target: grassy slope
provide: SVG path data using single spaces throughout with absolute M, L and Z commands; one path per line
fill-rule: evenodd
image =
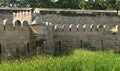
M 28 60 L 24 60 L 12 62 L 3 62 L 0 66 L 0 71 L 120 71 L 120 56 L 115 54 L 111 52 L 94 52 L 83 50 L 76 50 L 74 53 L 68 56 L 56 57 L 45 56 L 41 57 L 33 57 L 32 59 Z

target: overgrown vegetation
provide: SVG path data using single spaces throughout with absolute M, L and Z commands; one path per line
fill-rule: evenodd
M 120 57 L 119 55 L 112 52 L 113 51 L 105 52 L 100 52 L 102 51 L 95 52 L 83 50 L 75 50 L 73 53 L 73 54 L 66 56 L 54 57 L 50 56 L 46 56 L 34 57 L 28 60 L 17 60 L 12 62 L 10 61 L 3 61 L 1 65 L 0 66 L 0 71 L 120 71 Z

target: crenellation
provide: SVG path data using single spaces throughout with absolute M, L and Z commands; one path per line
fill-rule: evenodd
M 62 28 L 60 27 L 63 26 L 58 24 L 54 26 L 54 31 L 57 32 L 62 32 Z
M 120 28 L 119 25 L 117 25 L 115 26 L 116 32 L 120 32 Z
M 90 27 L 90 31 L 97 31 L 97 25 L 95 24 L 91 24 Z
M 105 27 L 104 29 L 102 24 L 100 28 L 97 28 L 97 31 L 100 36 L 104 35 L 103 34 L 104 31 L 105 33 Z
M 82 28 L 84 32 L 85 31 L 87 31 L 85 29 L 87 25 L 88 24 L 84 24 Z
M 61 26 L 62 33 L 63 32 L 69 32 L 70 28 L 69 30 L 69 25 L 65 24 Z
M 70 23 L 69 28 L 70 33 L 72 31 L 71 27 L 72 29 L 73 24 L 71 24 Z
M 98 24 L 97 27 L 97 29 L 104 28 L 105 28 L 105 26 L 100 24 Z
M 62 33 L 64 31 L 65 25 L 62 25 L 61 27 L 62 29 Z
M 76 24 L 70 24 L 69 27 L 69 31 L 72 32 L 78 32 L 76 26 Z
M 93 30 L 91 30 L 93 25 L 91 24 L 87 24 L 85 28 L 84 27 L 86 33 L 87 32 L 91 32 Z
M 77 24 L 76 27 L 77 31 L 79 31 L 79 28 L 80 24 Z
M 110 25 L 106 25 L 106 23 L 103 27 L 105 31 L 110 31 Z
M 71 45 L 71 49 L 72 49 L 72 45 L 77 44 L 74 46 L 81 46 L 89 47 L 89 49 L 96 50 L 106 50 L 113 49 L 114 45 L 115 47 L 116 40 L 118 36 L 119 35 L 115 35 L 115 37 L 110 30 L 112 28 L 109 28 L 114 26 L 110 25 L 100 25 L 92 24 L 88 26 L 89 25 L 84 24 L 83 26 L 85 27 L 80 28 L 80 29 L 84 28 L 85 30 L 88 29 L 92 29 L 92 31 L 84 31 L 86 32 L 82 31 L 72 32 L 68 31 L 58 32 L 56 33 L 55 31 L 54 37 L 55 35 L 55 39 L 60 40 L 58 39 L 65 40 L 67 42 L 75 42 L 73 43 L 68 43 Z M 68 46 L 67 44 L 62 44 L 65 46 L 62 46 L 64 49 L 66 45 L 66 49 Z M 66 39 L 76 40 L 74 41 L 70 41 Z M 77 29 L 77 27 L 75 27 L 79 25 L 78 23 L 74 28 Z M 69 37 L 67 38 L 62 39 L 62 37 Z M 70 25 L 72 24 L 68 25 L 69 27 L 67 28 L 70 28 Z M 73 24 L 71 28 L 74 26 Z M 108 47 L 106 46 L 110 46 L 110 48 Z M 119 26 L 117 25 L 116 25 L 117 27 Z M 98 29 L 98 31 L 95 30 Z M 113 40 L 113 44 L 112 42 Z M 81 44 L 82 42 L 82 45 Z M 107 44 L 108 43 L 110 44 Z
M 2 48 L 3 54 L 1 55 L 6 56 L 8 56 L 7 53 L 10 53 L 12 57 L 13 56 L 17 56 L 16 57 L 28 55 L 41 54 L 45 52 L 53 55 L 58 52 L 59 53 L 66 51 L 70 52 L 71 51 L 75 49 L 80 49 L 99 50 L 115 50 L 116 52 L 120 52 L 120 44 L 119 46 L 120 41 L 119 30 L 120 30 L 119 23 L 119 17 L 114 17 L 103 16 L 95 15 L 97 16 L 88 15 L 90 16 L 85 15 L 79 16 L 73 16 L 55 15 L 51 14 L 53 15 L 48 14 L 45 16 L 41 15 L 37 16 L 31 11 L 26 10 L 22 11 L 13 12 L 13 14 L 12 18 L 7 18 L 5 17 L 0 25 L 0 33 L 0 43 Z M 32 24 L 32 20 L 33 16 L 37 17 L 41 16 L 44 22 L 38 23 L 39 22 Z M 83 12 L 86 14 L 89 12 Z M 38 13 L 37 11 L 35 12 L 35 11 L 33 12 Z M 113 18 L 115 19 L 113 21 L 112 17 Z M 114 28 L 114 32 L 113 30 Z
M 77 31 L 84 31 L 83 26 L 85 24 L 76 24 L 79 25 L 77 29 L 79 30 Z

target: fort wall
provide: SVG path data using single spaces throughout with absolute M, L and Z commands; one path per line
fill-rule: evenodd
M 117 51 L 115 52 L 120 52 L 120 47 L 119 43 L 120 39 L 119 35 L 119 29 L 118 27 L 118 32 L 115 34 L 114 34 L 110 31 L 112 27 L 117 27 L 120 23 L 119 11 L 105 11 L 87 10 L 81 10 L 57 9 L 37 9 L 37 11 L 39 11 L 41 19 L 44 21 L 51 22 L 54 26 L 54 33 L 53 33 L 55 45 L 56 48 L 55 51 L 57 50 L 62 51 L 70 51 L 71 49 L 86 48 L 93 50 L 112 50 L 110 49 Z
M 2 53 L 3 58 L 4 57 L 11 57 L 18 56 L 16 57 L 23 56 L 24 55 L 25 57 L 27 50 L 27 45 L 30 41 L 30 33 L 29 28 L 27 24 L 24 24 L 24 28 L 22 28 L 22 26 L 18 24 L 17 23 L 15 27 L 14 28 L 13 24 L 5 24 L 7 25 L 0 24 L 0 34 L 1 32 L 0 37 L 0 41 Z
M 67 25 L 63 27 L 63 25 L 57 25 L 57 28 L 55 24 L 54 31 L 54 39 L 57 44 L 58 42 L 57 48 L 59 48 L 63 51 L 74 49 L 83 48 L 94 50 L 112 50 L 110 49 L 117 51 L 115 52 L 119 52 L 120 50 L 120 44 L 119 46 L 120 38 L 119 29 L 118 27 L 118 32 L 115 34 L 114 34 L 110 31 L 111 29 L 107 27 L 113 27 L 113 26 L 108 25 L 105 27 L 104 27 L 105 25 L 93 25 L 93 24 L 89 26 L 88 27 L 85 23 L 85 25 L 77 27 L 79 26 L 77 25 Z M 119 26 L 117 25 L 115 26 L 114 27 Z M 85 26 L 86 25 L 86 28 Z
M 12 55 L 15 56 L 17 53 L 17 56 L 23 55 L 27 55 L 28 53 L 33 54 L 35 51 L 35 54 L 42 52 L 48 53 L 55 54 L 68 51 L 68 52 L 75 49 L 81 49 L 100 50 L 114 50 L 114 51 L 119 53 L 120 51 L 120 26 L 120 20 L 119 11 L 106 11 L 86 10 L 68 10 L 62 9 L 64 10 L 54 9 L 49 10 L 43 9 L 38 9 L 38 11 L 32 13 L 31 8 L 29 11 L 24 9 L 25 10 L 16 10 L 11 12 L 0 14 L 0 34 L 0 42 L 2 50 L 2 55 L 5 56 L 9 55 L 8 56 Z M 43 23 L 36 23 L 35 25 L 31 25 L 33 28 L 37 33 L 31 32 L 31 30 L 28 25 L 32 23 L 32 18 L 35 17 L 41 17 Z M 114 27 L 117 32 L 114 33 L 110 30 Z

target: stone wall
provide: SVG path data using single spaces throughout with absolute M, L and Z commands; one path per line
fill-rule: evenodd
M 12 21 L 13 20 L 13 16 L 12 13 L 4 12 L 6 13 L 0 13 L 0 24 L 3 24 L 3 20 L 8 19 L 10 20 L 8 21 Z
M 112 50 L 110 49 L 117 51 L 115 52 L 120 52 L 120 46 L 119 44 L 120 40 L 119 33 L 120 31 L 118 27 L 119 32 L 117 32 L 114 36 L 110 31 L 112 27 L 117 27 L 115 26 L 120 25 L 120 19 L 119 15 L 115 15 L 118 13 L 115 13 L 114 15 L 110 13 L 104 14 L 104 12 L 98 15 L 94 14 L 78 14 L 80 15 L 72 14 L 51 13 L 47 13 L 50 11 L 44 11 L 44 13 L 41 13 L 40 16 L 43 21 L 51 22 L 54 26 L 54 33 L 53 33 L 55 45 L 55 51 L 57 52 L 66 51 L 70 51 L 72 49 L 85 48 L 93 50 Z
M 54 24 L 82 24 L 80 25 L 85 24 L 90 24 L 88 25 L 93 24 L 106 24 L 113 25 L 120 24 L 120 19 L 119 21 L 120 17 L 118 16 L 105 16 L 107 15 L 101 16 L 65 16 L 54 14 L 48 14 L 44 15 L 40 15 L 41 19 L 44 21 L 50 22 Z
M 69 13 L 51 13 L 51 14 L 47 12 L 43 14 L 43 13 L 40 12 L 40 14 L 33 15 L 35 14 L 33 13 L 32 17 L 40 17 L 41 21 L 48 22 L 52 23 L 53 24 L 46 23 L 46 27 L 45 24 L 41 26 L 40 25 L 40 23 L 37 23 L 38 25 L 32 27 L 39 33 L 34 37 L 32 36 L 28 27 L 29 26 L 25 24 L 24 23 L 22 28 L 19 24 L 14 27 L 12 23 L 13 19 L 12 13 L 6 13 L 0 14 L 0 33 L 3 33 L 1 34 L 0 35 L 0 40 L 2 51 L 2 56 L 15 56 L 19 57 L 21 55 L 25 55 L 29 53 L 34 53 L 34 47 L 36 52 L 37 48 L 39 51 L 39 48 L 44 47 L 43 51 L 53 54 L 56 53 L 60 53 L 65 51 L 69 51 L 68 52 L 75 49 L 79 49 L 85 48 L 83 49 L 98 50 L 115 50 L 116 52 L 120 52 L 120 46 L 119 41 L 120 43 L 120 38 L 119 34 L 120 30 L 119 26 L 120 22 L 119 18 L 120 18 L 118 15 L 110 13 L 104 14 L 104 12 L 103 12 L 99 14 L 89 14 L 83 13 L 79 14 Z M 116 27 L 119 31 L 115 34 L 111 33 L 110 31 L 112 27 Z M 4 25 L 3 26 L 3 21 L 4 19 L 9 19 L 9 21 L 5 22 L 8 24 Z M 32 45 L 30 44 L 35 43 Z M 33 48 L 28 48 L 31 47 Z
M 27 24 L 23 24 L 23 29 L 21 25 L 17 24 L 15 25 L 17 26 L 13 27 L 13 24 L 5 24 L 7 25 L 0 24 L 0 41 L 2 53 L 3 58 L 4 57 L 12 57 L 17 56 L 15 57 L 23 56 L 27 55 L 27 45 L 30 41 L 30 33 L 29 28 Z
M 79 26 L 74 24 L 75 25 L 57 25 L 57 28 L 55 24 L 54 31 L 54 38 L 56 46 L 55 47 L 57 52 L 57 50 L 60 51 L 68 51 L 76 49 L 77 49 L 81 48 L 79 49 L 85 48 L 83 49 L 98 50 L 114 50 L 116 52 L 120 52 L 120 36 L 119 32 L 120 32 L 120 28 L 118 28 L 119 31 L 116 33 L 115 34 L 110 31 L 112 29 L 108 27 L 112 27 L 114 26 L 106 25 L 106 27 L 103 26 L 105 25 L 99 25 L 101 26 L 96 25 L 92 25 L 84 27 L 86 25 L 81 25 L 83 26 L 79 25 Z

